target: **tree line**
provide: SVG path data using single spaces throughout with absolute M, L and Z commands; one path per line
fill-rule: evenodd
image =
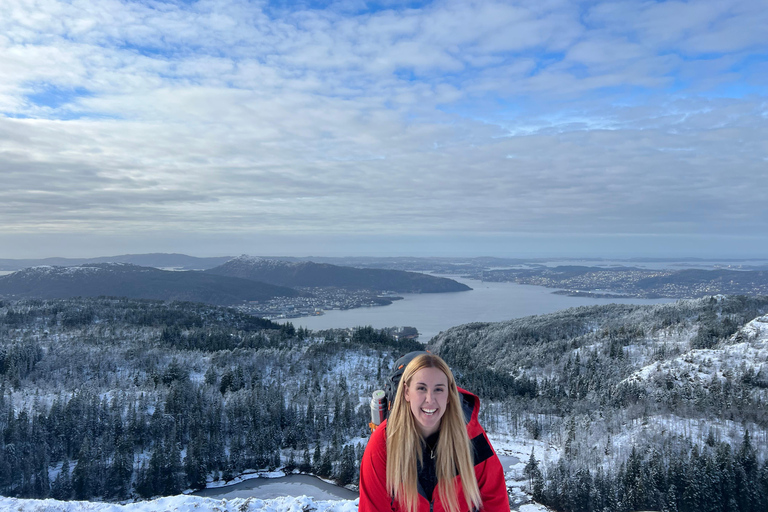
M 306 330 L 251 317 L 230 309 L 194 304 L 102 298 L 55 301 L 6 301 L 0 311 L 0 426 L 4 442 L 0 451 L 0 495 L 33 498 L 122 500 L 172 494 L 204 487 L 208 479 L 228 480 L 248 469 L 296 470 L 334 479 L 343 485 L 356 482 L 363 446 L 348 441 L 368 434 L 369 406 L 361 397 L 370 395 L 382 373 L 401 352 L 421 346 L 412 341 L 394 339 L 387 332 L 366 327 L 327 333 L 321 338 Z
M 528 483 L 535 499 L 559 511 L 650 510 L 766 510 L 768 473 L 768 392 L 768 365 L 760 344 L 737 332 L 745 324 L 768 311 L 768 297 L 731 297 L 693 299 L 655 306 L 614 305 L 577 308 L 495 324 L 470 324 L 445 331 L 430 343 L 432 349 L 447 359 L 456 374 L 496 402 L 484 405 L 480 419 L 487 428 L 546 442 L 560 448 L 560 460 L 527 466 L 539 476 Z M 751 432 L 761 441 L 755 445 L 747 439 L 740 444 L 721 439 L 723 432 Z M 740 361 L 728 350 L 739 344 L 744 355 Z M 615 440 L 630 437 L 635 447 L 617 445 Z M 704 422 L 711 426 L 715 442 L 699 426 Z M 705 490 L 698 482 L 708 482 Z
M 525 470 L 534 499 L 557 510 L 565 512 L 587 512 L 651 510 L 670 512 L 764 512 L 768 503 L 768 461 L 759 462 L 747 429 L 740 445 L 734 450 L 729 443 L 718 441 L 711 434 L 703 444 L 684 443 L 676 448 L 655 445 L 633 446 L 627 460 L 614 472 L 601 467 L 589 468 L 577 462 L 567 454 L 543 473 L 532 453 Z

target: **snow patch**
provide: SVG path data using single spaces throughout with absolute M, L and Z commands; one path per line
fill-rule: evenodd
M 715 381 L 724 382 L 735 375 L 740 375 L 751 369 L 757 374 L 764 369 L 768 370 L 768 315 L 764 315 L 749 322 L 729 339 L 718 347 L 710 349 L 693 349 L 673 359 L 648 365 L 634 372 L 622 382 L 629 383 L 655 382 L 671 386 L 678 386 L 695 383 L 709 384 Z
M 0 510 L 13 510 L 19 512 L 179 512 L 201 512 L 205 511 L 228 512 L 357 512 L 358 500 L 317 501 L 306 496 L 277 498 L 268 500 L 235 498 L 231 500 L 206 498 L 193 496 L 172 496 L 149 501 L 125 504 L 119 504 L 76 501 L 66 502 L 49 499 L 45 500 L 29 500 L 0 497 Z

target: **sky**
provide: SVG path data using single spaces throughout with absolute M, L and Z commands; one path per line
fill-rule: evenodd
M 165 1 L 3 0 L 0 4 L 0 258 L 83 257 L 152 252 L 179 252 L 194 255 L 390 256 L 625 257 L 768 257 L 768 12 L 764 0 L 668 1 L 308 1 L 175 0 Z

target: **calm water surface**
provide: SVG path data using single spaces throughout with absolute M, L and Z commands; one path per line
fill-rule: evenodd
M 448 276 L 473 288 L 466 292 L 430 294 L 404 294 L 404 299 L 395 302 L 389 306 L 327 311 L 322 316 L 291 319 L 296 328 L 300 326 L 313 330 L 371 325 L 375 328 L 398 326 L 414 326 L 420 331 L 420 341 L 426 342 L 440 332 L 454 326 L 474 322 L 498 322 L 531 315 L 545 314 L 572 307 L 613 303 L 632 304 L 652 304 L 673 302 L 675 299 L 598 299 L 557 295 L 553 294 L 554 289 L 513 283 L 484 282 Z

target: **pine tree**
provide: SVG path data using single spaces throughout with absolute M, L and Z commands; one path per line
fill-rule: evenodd
M 91 464 L 92 454 L 90 438 L 86 437 L 82 445 L 78 455 L 78 461 L 72 473 L 72 485 L 74 493 L 74 497 L 79 500 L 85 500 L 91 497 L 92 488 L 91 483 Z
M 529 490 L 535 494 L 534 489 L 534 484 L 535 480 L 541 480 L 541 470 L 540 472 L 538 461 L 535 459 L 533 446 L 531 452 L 528 462 L 524 468 L 524 474 L 529 480 Z
M 319 475 L 321 474 L 321 449 L 319 444 L 317 444 L 314 451 L 312 461 L 312 470 L 314 474 Z
M 192 489 L 203 489 L 206 485 L 206 469 L 202 457 L 204 450 L 200 438 L 196 436 L 188 446 L 186 456 L 184 462 L 184 469 L 187 485 Z
M 682 508 L 687 511 L 699 511 L 703 505 L 703 480 L 705 475 L 702 474 L 701 468 L 699 450 L 697 445 L 694 445 L 692 450 L 687 472 L 685 489 L 682 496 Z
M 73 494 L 72 482 L 71 481 L 69 460 L 65 457 L 63 461 L 61 470 L 55 479 L 52 486 L 51 495 L 55 500 L 66 501 L 71 499 Z
M 742 443 L 736 455 L 736 464 L 737 500 L 740 510 L 750 512 L 758 510 L 758 487 L 757 476 L 758 464 L 755 450 L 751 443 L 751 439 L 749 430 L 745 430 Z
M 337 480 L 340 486 L 350 484 L 354 480 L 355 468 L 355 462 L 354 451 L 351 446 L 345 446 L 342 451 Z
M 166 453 L 164 458 L 165 464 L 163 473 L 164 479 L 164 485 L 162 491 L 163 495 L 172 495 L 179 494 L 183 488 L 184 477 L 184 473 L 181 461 L 181 455 L 179 447 L 176 441 L 175 427 L 166 441 L 165 449 Z
M 645 494 L 642 475 L 642 457 L 634 445 L 626 463 L 623 483 L 624 491 L 624 504 L 631 510 L 635 510 L 639 508 L 643 502 Z
M 295 458 L 295 453 L 293 449 L 292 448 L 289 452 L 289 458 L 285 466 L 284 471 L 287 473 L 292 473 L 296 468 L 297 470 L 297 466 Z
M 677 489 L 675 485 L 671 484 L 667 492 L 666 500 L 667 508 L 668 512 L 678 512 L 678 506 Z
M 121 437 L 111 463 L 108 469 L 108 474 L 106 482 L 106 494 L 109 496 L 119 500 L 127 499 L 130 495 L 132 472 L 133 474 L 133 451 L 131 442 L 124 437 Z
M 306 445 L 303 454 L 302 461 L 298 469 L 303 473 L 309 473 L 312 469 L 309 449 Z
M 320 462 L 318 469 L 318 476 L 327 477 L 331 477 L 333 472 L 333 460 L 334 460 L 332 447 L 329 446 L 323 453 Z

